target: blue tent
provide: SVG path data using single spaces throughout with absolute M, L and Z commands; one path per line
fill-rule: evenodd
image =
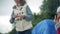
M 33 28 L 32 33 L 33 34 L 56 34 L 55 25 L 53 20 L 49 19 L 46 19 L 40 22 Z

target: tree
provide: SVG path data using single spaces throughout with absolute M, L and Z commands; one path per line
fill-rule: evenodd
M 41 11 L 41 15 L 38 15 L 34 14 L 34 18 L 36 18 L 32 21 L 34 26 L 41 21 L 45 19 L 54 19 L 55 13 L 56 15 L 57 7 L 59 7 L 60 5 L 60 0 L 44 0 L 42 6 L 40 7 Z
M 41 15 L 43 16 L 40 16 L 44 18 L 42 19 L 48 18 L 52 19 L 51 18 L 53 19 L 55 14 L 56 14 L 57 7 L 60 6 L 60 0 L 44 0 L 43 3 L 44 4 L 40 7 L 41 9 Z
M 15 27 L 11 32 L 7 33 L 10 34 L 17 34 Z
M 34 19 L 32 21 L 34 27 L 40 20 L 40 14 L 38 14 L 34 13 Z

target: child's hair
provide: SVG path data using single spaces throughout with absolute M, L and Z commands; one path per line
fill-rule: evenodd
M 57 16 L 57 13 L 54 17 L 55 20 L 59 20 Z
M 54 19 L 57 19 L 57 15 L 55 15 Z

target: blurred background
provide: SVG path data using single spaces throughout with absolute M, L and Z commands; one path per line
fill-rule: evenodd
M 56 15 L 57 6 L 58 8 L 60 5 L 60 0 L 26 0 L 26 1 L 29 6 L 31 10 L 33 15 L 34 15 L 34 19 L 32 21 L 33 26 L 34 26 L 42 20 L 45 19 L 49 19 L 47 18 L 52 19 L 55 17 L 52 17 Z M 15 34 L 16 34 L 15 28 L 14 30 L 13 27 L 11 23 L 9 22 L 11 15 L 11 14 L 13 10 L 12 8 L 15 4 L 14 0 L 0 0 L 0 33 Z

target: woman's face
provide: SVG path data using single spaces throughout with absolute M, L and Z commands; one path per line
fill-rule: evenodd
M 22 3 L 23 0 L 13 0 L 18 4 Z

